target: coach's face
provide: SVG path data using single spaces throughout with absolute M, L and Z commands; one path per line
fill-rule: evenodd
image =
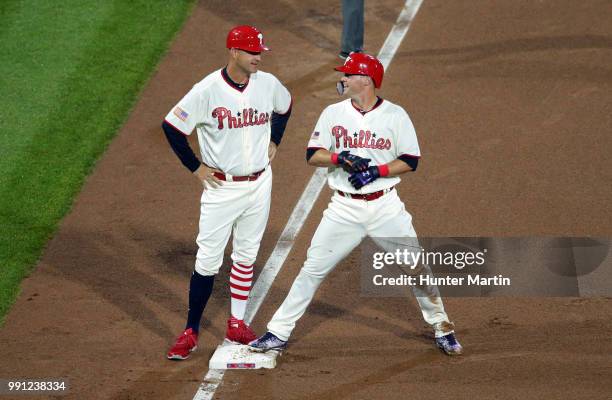
M 234 53 L 233 54 L 236 64 L 241 70 L 247 74 L 251 74 L 258 71 L 258 66 L 261 61 L 261 53 L 257 52 L 250 52 L 242 50 L 237 49 L 233 49 Z

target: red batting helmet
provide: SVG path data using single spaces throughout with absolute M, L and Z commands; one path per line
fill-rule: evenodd
M 374 82 L 375 88 L 380 88 L 383 78 L 384 72 L 384 68 L 381 62 L 376 58 L 368 54 L 353 52 L 346 59 L 344 65 L 335 68 L 335 70 L 349 74 L 364 75 L 369 76 Z
M 242 25 L 233 28 L 228 34 L 226 42 L 226 46 L 228 49 L 235 48 L 251 52 L 258 52 L 267 51 L 270 49 L 264 45 L 262 33 L 256 28 L 252 26 Z

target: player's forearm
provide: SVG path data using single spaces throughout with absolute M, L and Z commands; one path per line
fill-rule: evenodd
M 397 159 L 387 164 L 388 170 L 389 171 L 387 177 L 391 177 L 400 175 L 413 170 L 407 163 L 401 160 Z
M 329 151 L 324 149 L 317 149 L 307 161 L 309 165 L 319 167 L 328 167 L 336 165 L 332 159 L 332 154 L 334 154 Z

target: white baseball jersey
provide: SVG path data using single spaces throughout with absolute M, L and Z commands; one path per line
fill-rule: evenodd
M 268 149 L 271 137 L 270 120 L 273 112 L 285 114 L 291 106 L 291 97 L 288 91 L 274 75 L 260 71 L 251 74 L 247 85 L 242 92 L 238 90 L 227 82 L 220 69 L 207 76 L 193 87 L 189 93 L 171 110 L 165 118 L 167 122 L 186 135 L 190 135 L 195 127 L 197 130 L 198 140 L 203 163 L 231 175 L 238 176 L 249 175 L 265 168 L 269 164 Z
M 347 150 L 358 156 L 371 159 L 370 165 L 377 165 L 386 164 L 403 155 L 414 157 L 420 157 L 420 151 L 414 127 L 406 111 L 401 107 L 386 100 L 382 100 L 377 107 L 364 114 L 353 106 L 350 98 L 341 102 L 330 105 L 322 113 L 308 144 L 308 148 L 321 148 L 337 153 Z M 400 177 L 382 177 L 358 190 L 353 187 L 348 180 L 349 174 L 341 168 L 332 167 L 328 172 L 328 184 L 334 190 L 338 190 L 349 193 L 369 193 L 389 188 L 400 182 Z

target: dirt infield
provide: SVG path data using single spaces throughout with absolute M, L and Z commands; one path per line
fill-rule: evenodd
M 0 378 L 68 377 L 71 390 L 66 399 L 191 399 L 207 369 L 208 359 L 223 336 L 229 308 L 228 265 L 223 267 L 205 314 L 199 350 L 186 362 L 168 362 L 163 355 L 184 324 L 189 276 L 193 267 L 200 186 L 175 158 L 161 133 L 160 120 L 193 83 L 223 63 L 225 33 L 235 24 L 248 22 L 262 28 L 273 51 L 265 56 L 262 69 L 278 75 L 294 95 L 294 112 L 274 166 L 272 212 L 257 264 L 264 264 L 313 170 L 302 161 L 309 133 L 324 106 L 337 100 L 334 85 L 340 27 L 339 2 L 289 0 L 277 2 L 202 1 L 181 32 L 130 117 L 88 181 L 33 274 L 24 281 L 22 292 L 0 331 Z M 417 173 L 405 177 L 398 190 L 413 216 L 418 234 L 429 236 L 612 236 L 612 163 L 609 157 L 612 94 L 612 7 L 608 1 L 458 1 L 426 0 L 386 75 L 381 95 L 405 107 L 414 121 L 424 157 Z M 274 371 L 228 371 L 215 399 L 374 398 L 378 399 L 545 398 L 607 398 L 612 390 L 611 298 L 452 298 L 445 301 L 467 355 L 452 360 L 437 352 L 413 298 L 360 298 L 356 251 L 327 278 L 291 339 L 291 345 Z M 260 333 L 284 297 L 304 259 L 306 250 L 331 193 L 325 188 L 253 324 Z M 366 48 L 374 53 L 379 49 L 405 1 L 399 0 L 367 1 Z

